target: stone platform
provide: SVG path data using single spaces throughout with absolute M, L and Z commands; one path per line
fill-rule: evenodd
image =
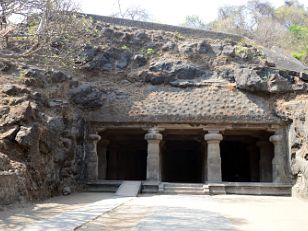
M 280 196 L 291 196 L 292 185 L 288 184 L 267 183 L 261 182 L 230 182 L 202 184 L 182 183 L 154 182 L 143 181 L 141 187 L 141 193 L 174 194 L 185 194 L 198 195 L 202 194 L 207 195 L 234 194 L 243 195 L 257 195 Z M 116 192 L 119 187 L 123 181 L 114 181 L 100 180 L 102 181 L 88 182 L 87 185 L 87 190 L 94 192 Z

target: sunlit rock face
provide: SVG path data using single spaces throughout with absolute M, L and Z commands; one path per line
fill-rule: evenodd
M 238 36 L 149 23 L 144 23 L 103 17 L 97 19 L 96 26 L 101 32 L 95 43 L 81 44 L 78 57 L 74 57 L 74 68 L 61 69 L 27 61 L 20 63 L 0 61 L 0 203 L 5 204 L 49 197 L 60 193 L 69 194 L 75 190 L 79 190 L 88 177 L 89 171 L 94 176 L 96 170 L 90 171 L 87 163 L 95 163 L 95 149 L 92 137 L 98 132 L 95 126 L 112 125 L 116 127 L 124 124 L 138 126 L 146 129 L 155 125 L 178 124 L 196 126 L 217 125 L 235 125 L 260 127 L 271 131 L 278 126 L 283 126 L 286 149 L 285 158 L 289 161 L 285 173 L 292 173 L 297 180 L 294 189 L 294 195 L 301 196 L 307 195 L 306 159 L 307 127 L 307 67 L 291 58 L 255 45 Z M 98 137 L 96 141 L 100 145 Z

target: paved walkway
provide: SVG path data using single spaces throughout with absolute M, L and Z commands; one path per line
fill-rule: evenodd
M 127 197 L 126 198 L 120 197 L 113 197 L 115 198 L 102 200 L 88 205 L 74 210 L 65 212 L 58 215 L 45 220 L 36 222 L 20 229 L 20 231 L 51 231 L 55 230 L 56 231 L 60 230 L 63 231 L 67 230 L 68 231 L 73 230 L 86 223 L 94 219 L 100 215 L 105 213 L 114 209 L 123 203 L 124 203 L 132 199 Z
M 24 208 L 17 208 L 0 211 L 0 230 L 29 230 L 33 231 L 38 230 L 48 231 L 53 230 L 76 230 L 80 231 L 89 230 L 127 231 L 131 230 L 154 231 L 208 230 L 229 231 L 233 230 L 250 231 L 270 230 L 275 231 L 307 231 L 308 223 L 308 201 L 304 201 L 293 198 L 285 197 L 250 196 L 230 195 L 211 196 L 199 195 L 140 195 L 136 198 L 130 198 L 116 197 L 112 194 L 96 193 L 77 193 L 69 196 L 53 198 L 41 203 L 34 204 Z
M 308 202 L 297 200 L 293 198 L 283 197 L 241 196 L 232 195 L 214 196 L 164 195 L 149 196 L 136 198 L 126 203 L 88 223 L 79 228 L 78 231 L 94 231 L 98 230 L 119 231 L 135 230 L 146 231 L 198 231 L 202 230 L 209 231 L 229 231 L 233 230 L 252 231 L 268 230 L 275 231 L 288 231 L 292 230 L 303 231 L 307 231 L 308 223 Z

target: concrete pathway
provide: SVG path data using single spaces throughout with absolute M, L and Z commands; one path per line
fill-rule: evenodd
M 141 181 L 123 181 L 119 188 L 118 189 L 116 193 L 116 196 L 132 197 L 136 197 L 140 191 L 141 187 Z
M 281 231 L 288 231 L 292 230 L 301 231 L 307 231 L 308 223 L 307 215 L 308 213 L 308 202 L 286 197 L 245 196 L 230 195 L 216 196 L 167 195 L 153 195 L 136 198 L 97 218 L 77 229 L 79 231 L 95 231 L 99 230 L 118 231 L 187 231 L 232 231 L 236 230 L 245 231 L 258 231 L 262 230 Z
M 308 223 L 308 201 L 287 197 L 252 196 L 236 195 L 221 195 L 217 196 L 195 195 L 147 195 L 139 194 L 139 197 L 116 197 L 112 194 L 102 193 L 77 193 L 72 195 L 52 198 L 43 202 L 32 204 L 31 206 L 0 210 L 0 230 L 22 230 L 42 230 L 46 231 L 53 230 L 62 230 L 95 231 L 99 230 L 118 231 L 141 230 L 139 231 L 157 230 L 180 231 L 219 230 L 229 231 L 233 230 L 250 231 L 270 230 L 275 231 L 307 231 Z
M 74 210 L 65 212 L 58 215 L 45 220 L 36 222 L 25 227 L 18 229 L 20 231 L 63 231 L 67 230 L 69 231 L 73 230 L 82 225 L 109 211 L 130 200 L 130 198 L 123 198 L 113 197 L 115 198 L 102 200 L 88 205 Z

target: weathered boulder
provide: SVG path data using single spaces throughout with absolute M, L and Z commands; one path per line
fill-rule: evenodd
M 6 72 L 10 70 L 12 66 L 12 64 L 8 62 L 0 61 L 0 71 L 2 72 Z
M 6 155 L 0 152 L 0 171 L 7 171 L 11 168 L 10 161 L 9 157 Z
M 137 45 L 141 45 L 149 41 L 150 39 L 150 38 L 146 32 L 144 31 L 137 31 L 132 35 L 130 43 L 133 44 Z
M 291 169 L 292 173 L 296 178 L 296 184 L 293 186 L 292 191 L 292 195 L 298 197 L 304 198 L 308 199 L 308 160 L 297 154 L 292 156 L 291 163 Z M 306 158 L 308 157 L 307 155 Z
M 222 50 L 222 54 L 228 56 L 234 57 L 235 55 L 235 47 L 231 45 L 226 45 L 224 46 L 223 46 Z
M 162 51 L 166 51 L 164 52 L 169 51 L 174 52 L 178 52 L 178 48 L 177 44 L 171 41 L 169 41 L 165 43 L 162 47 Z
M 141 67 L 147 64 L 147 59 L 143 56 L 145 55 L 142 55 L 138 54 L 134 56 L 133 59 L 132 66 L 135 68 Z
M 28 89 L 22 86 L 21 86 L 14 84 L 5 84 L 2 88 L 2 92 L 8 95 L 13 96 L 21 94 L 28 94 L 31 92 Z
M 61 71 L 55 70 L 50 70 L 48 71 L 40 69 L 34 68 L 27 70 L 25 74 L 25 77 L 29 78 L 40 79 L 38 80 L 43 81 L 46 83 L 61 83 L 70 79 L 72 79 L 71 78 Z
M 38 125 L 33 125 L 35 126 L 29 127 L 21 126 L 15 138 L 16 142 L 23 146 L 25 146 L 29 147 L 35 143 L 39 138 L 39 129 Z
M 294 79 L 291 75 L 285 74 L 281 75 L 279 71 L 268 68 L 254 69 L 245 68 L 235 69 L 234 76 L 237 88 L 248 91 L 255 92 L 281 93 L 293 91 L 295 89 L 292 84 L 293 84 Z
M 0 118 L 4 115 L 9 113 L 10 109 L 10 107 L 8 106 L 0 106 Z
M 71 188 L 69 186 L 65 186 L 63 189 L 62 193 L 64 194 L 62 195 L 70 195 L 71 193 Z
M 122 70 L 124 69 L 130 64 L 132 55 L 130 51 L 126 49 L 122 49 L 113 47 L 105 49 L 98 48 L 94 48 L 88 46 L 84 48 L 84 51 L 81 55 L 83 59 L 83 65 L 80 66 L 80 69 L 88 71 L 101 71 Z
M 200 78 L 208 78 L 212 73 L 208 70 L 204 70 L 192 64 L 188 63 L 184 63 L 181 61 L 166 60 L 168 61 L 159 61 L 155 63 L 152 64 L 147 72 L 143 73 L 144 78 L 146 82 L 150 82 L 155 85 L 164 83 L 168 83 L 172 82 L 176 80 L 190 80 Z
M 75 88 L 70 91 L 70 98 L 72 102 L 76 104 L 85 108 L 96 108 L 101 107 L 104 103 L 106 99 L 106 93 L 91 85 L 85 84 L 83 85 L 78 86 L 80 87 Z

